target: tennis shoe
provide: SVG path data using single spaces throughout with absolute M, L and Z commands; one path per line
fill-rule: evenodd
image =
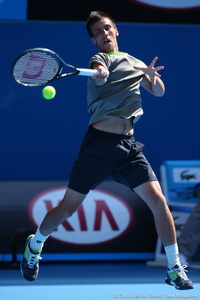
M 167 277 L 165 281 L 166 283 L 170 285 L 175 286 L 176 289 L 182 290 L 193 289 L 194 287 L 193 283 L 192 282 L 187 276 L 185 272 L 187 272 L 186 268 L 188 267 L 185 265 L 182 266 L 176 265 L 172 268 L 168 268 L 167 273 Z
M 30 248 L 30 242 L 32 238 L 35 235 L 29 235 L 27 239 L 25 245 L 25 250 L 23 258 L 20 265 L 21 272 L 24 278 L 29 281 L 33 281 L 37 278 L 39 270 L 39 260 L 41 259 L 40 255 L 41 251 L 35 252 Z

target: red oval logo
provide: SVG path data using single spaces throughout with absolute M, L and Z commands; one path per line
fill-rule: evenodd
M 126 233 L 132 226 L 133 222 L 133 215 L 132 208 L 122 199 L 117 196 L 104 191 L 102 190 L 97 189 L 90 191 L 82 204 L 72 217 L 62 223 L 51 235 L 51 237 L 62 242 L 67 243 L 81 245 L 99 244 L 107 242 L 120 237 Z M 66 191 L 66 187 L 61 187 L 42 192 L 33 199 L 31 201 L 28 209 L 30 218 L 34 226 L 38 227 L 41 223 L 46 213 L 54 207 L 57 206 L 62 199 Z

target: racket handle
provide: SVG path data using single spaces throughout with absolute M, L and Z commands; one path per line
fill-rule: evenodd
M 99 72 L 100 71 L 93 69 L 88 69 L 78 68 L 76 69 L 80 72 L 79 73 L 78 75 L 87 76 L 92 76 L 97 74 L 98 76 Z M 108 73 L 107 78 L 109 75 Z

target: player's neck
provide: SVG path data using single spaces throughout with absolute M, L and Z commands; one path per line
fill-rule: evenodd
M 109 53 L 113 52 L 111 53 L 118 53 L 119 51 L 118 44 L 114 45 L 112 46 L 114 47 L 109 47 L 102 49 L 99 48 L 99 52 Z

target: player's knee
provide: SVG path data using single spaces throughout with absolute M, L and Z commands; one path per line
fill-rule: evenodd
M 76 210 L 72 207 L 66 207 L 68 208 L 64 208 L 62 211 L 62 217 L 63 219 L 67 219 L 71 217 L 74 213 Z
M 60 209 L 62 216 L 63 219 L 67 219 L 71 217 L 76 211 L 78 207 L 76 206 L 78 205 L 68 204 L 67 206 L 63 205 L 61 207 L 61 211 Z
M 162 195 L 161 195 L 158 200 L 159 211 L 160 210 L 166 211 L 167 207 L 168 208 L 165 197 Z
M 166 200 L 163 194 L 161 193 L 158 194 L 154 195 L 153 199 L 152 200 L 151 211 L 152 209 L 153 213 L 156 213 L 161 212 L 166 210 L 167 206 Z
M 60 214 L 62 214 L 63 218 L 66 219 L 72 216 L 77 210 L 81 204 L 84 199 L 85 195 L 84 197 L 78 195 L 78 197 L 74 197 L 74 195 L 71 196 L 68 192 L 68 194 L 66 193 L 64 197 L 60 203 L 59 206 Z

